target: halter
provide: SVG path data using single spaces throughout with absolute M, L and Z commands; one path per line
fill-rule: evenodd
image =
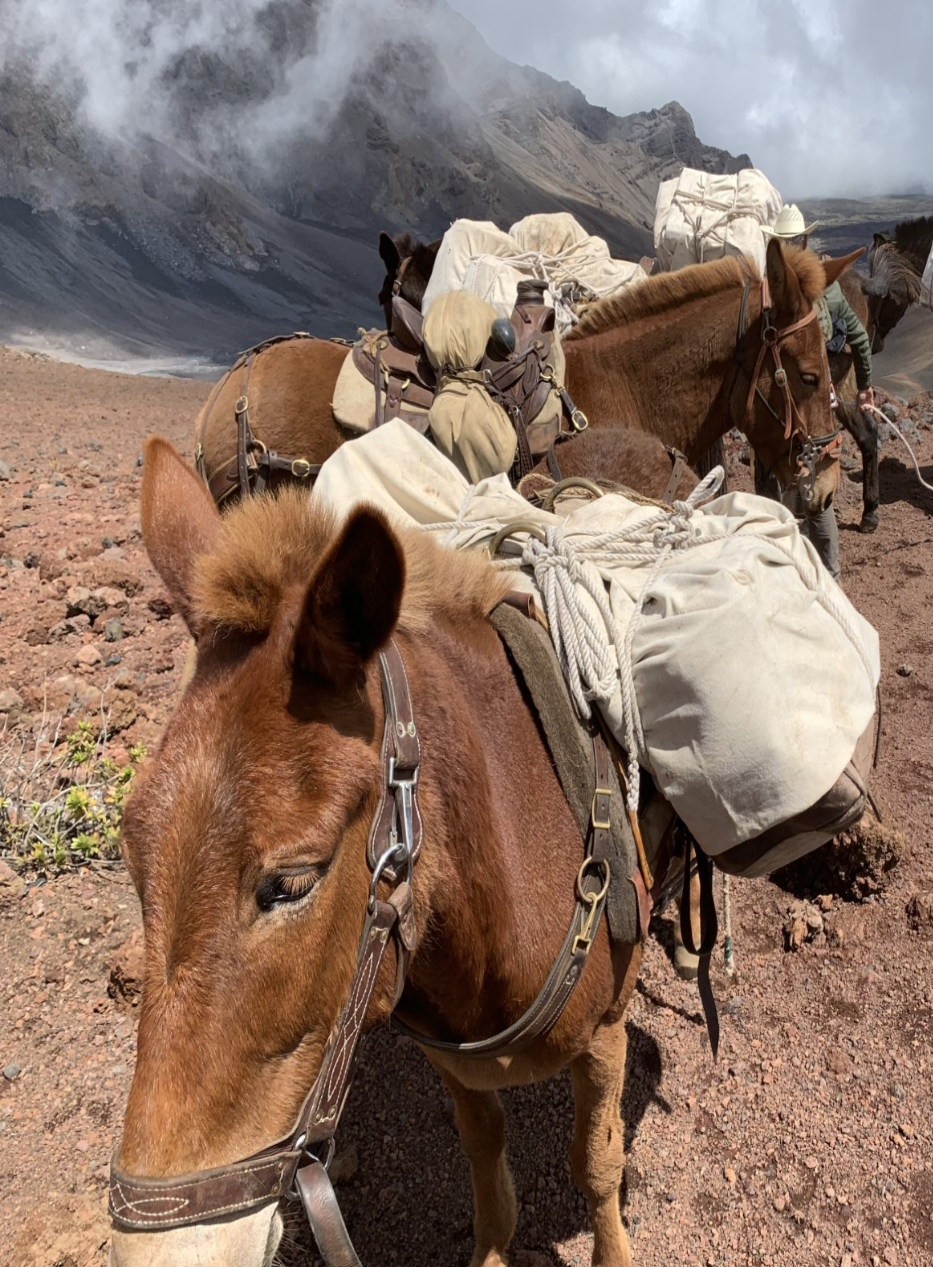
M 782 365 L 780 345 L 790 336 L 818 318 L 815 307 L 797 321 L 783 328 L 777 328 L 772 321 L 773 307 L 768 279 L 761 280 L 761 345 L 749 383 L 744 414 L 744 424 L 746 431 L 757 398 L 783 429 L 784 439 L 790 442 L 790 457 L 796 444 L 800 449 L 796 464 L 813 478 L 816 463 L 842 435 L 838 428 L 825 436 L 813 438 L 809 435 L 791 391 L 786 370 Z M 774 381 L 784 396 L 784 418 L 780 416 L 760 389 L 759 380 L 769 351 L 774 364 Z M 736 338 L 734 387 L 741 373 L 746 373 L 744 359 L 745 322 L 751 282 L 745 281 L 740 307 Z

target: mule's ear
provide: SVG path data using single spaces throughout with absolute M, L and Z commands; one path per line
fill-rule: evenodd
M 141 495 L 141 519 L 144 542 L 151 561 L 166 587 L 176 609 L 183 617 L 191 632 L 196 635 L 190 598 L 196 559 L 211 549 L 221 525 L 220 515 L 206 486 L 194 470 L 187 466 L 169 441 L 160 437 L 152 437 L 146 441 L 144 448 L 144 468 Z
M 392 238 L 386 232 L 381 232 L 379 236 L 379 253 L 388 273 L 393 276 L 397 273 L 401 258 L 398 250 Z
M 425 244 L 424 248 L 433 260 L 436 260 L 437 255 L 442 244 L 443 239 L 438 239 L 433 242 Z
M 837 280 L 846 270 L 849 266 L 865 254 L 867 248 L 862 247 L 846 256 L 825 260 L 823 264 L 827 287 Z
M 405 562 L 401 547 L 382 514 L 366 507 L 354 512 L 322 563 L 306 594 L 294 642 L 295 668 L 322 678 L 342 690 L 354 684 L 364 666 L 389 638 L 398 620 L 405 580 Z
M 769 240 L 766 252 L 766 274 L 775 311 L 793 318 L 804 306 L 803 296 L 794 270 L 788 265 L 780 239 L 772 236 Z
M 875 232 L 873 235 L 873 247 L 877 248 L 881 245 L 891 241 L 884 233 Z

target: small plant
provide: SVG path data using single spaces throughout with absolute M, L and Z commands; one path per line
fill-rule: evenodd
M 10 859 L 21 869 L 50 874 L 102 860 L 113 860 L 119 856 L 119 837 L 123 808 L 138 766 L 147 753 L 141 744 L 129 749 L 129 763 L 119 766 L 107 752 L 108 735 L 105 718 L 99 724 L 83 719 L 64 738 L 43 723 L 32 736 L 0 735 L 0 855 Z

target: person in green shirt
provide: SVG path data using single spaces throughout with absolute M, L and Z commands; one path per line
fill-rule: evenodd
M 865 328 L 847 301 L 837 280 L 828 287 L 821 300 L 817 317 L 829 352 L 841 352 L 847 343 L 852 350 L 858 395 L 858 407 L 873 405 L 871 342 Z M 838 528 L 833 506 L 829 505 L 819 515 L 803 520 L 801 531 L 809 537 L 821 560 L 837 581 L 840 575 Z M 806 249 L 810 233 L 817 227 L 818 221 L 808 225 L 796 204 L 789 204 L 781 209 L 772 226 L 763 227 L 766 235 Z M 759 489 L 758 471 L 756 467 L 756 490 L 771 495 L 764 485 Z

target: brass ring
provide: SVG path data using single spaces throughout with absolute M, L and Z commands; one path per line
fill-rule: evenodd
M 593 481 L 584 477 L 569 477 L 556 482 L 548 492 L 542 502 L 542 509 L 547 512 L 560 494 L 572 488 L 579 488 L 591 493 L 596 497 L 603 497 L 604 491 Z
M 515 520 L 503 526 L 497 533 L 490 544 L 488 550 L 491 557 L 495 556 L 503 542 L 509 537 L 519 532 L 523 532 L 535 537 L 543 543 L 546 543 L 546 534 L 544 528 L 540 525 L 531 521 Z

